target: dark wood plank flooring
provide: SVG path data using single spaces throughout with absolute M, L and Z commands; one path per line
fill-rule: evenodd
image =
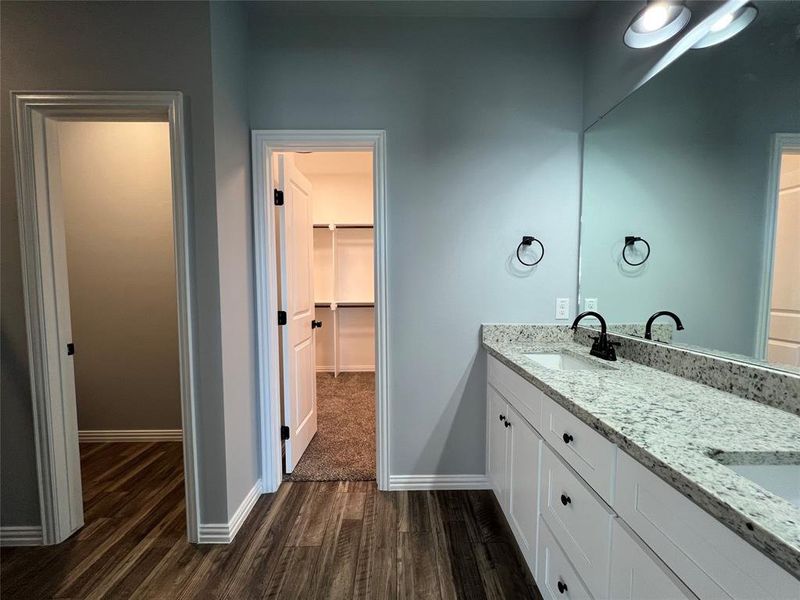
M 186 542 L 181 444 L 177 443 L 81 444 L 81 458 L 86 525 L 58 547 L 4 548 L 0 551 L 0 593 L 3 599 L 64 598 L 323 598 L 327 599 L 430 598 L 540 598 L 492 494 L 486 491 L 379 492 L 374 482 L 285 482 L 277 493 L 262 496 L 231 545 L 193 545 Z

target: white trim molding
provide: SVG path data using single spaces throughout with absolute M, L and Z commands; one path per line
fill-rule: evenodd
M 262 483 L 259 479 L 245 497 L 231 518 L 228 523 L 214 524 L 200 524 L 199 530 L 198 543 L 205 544 L 228 544 L 232 542 L 261 495 L 262 491 Z
M 146 429 L 142 430 L 79 430 L 79 442 L 93 442 L 97 443 L 104 442 L 144 442 L 167 441 L 182 441 L 183 437 L 183 432 L 179 429 L 160 430 L 156 429 Z
M 282 481 L 282 446 L 280 438 L 280 384 L 278 327 L 275 318 L 278 308 L 277 288 L 277 262 L 275 220 L 272 192 L 272 153 L 299 151 L 371 151 L 373 155 L 375 261 L 376 427 L 376 470 L 378 489 L 389 490 L 389 451 L 388 317 L 387 187 L 386 176 L 386 133 L 382 130 L 252 130 L 254 242 L 256 275 L 258 376 L 258 390 L 261 430 L 261 472 L 265 492 L 275 492 Z
M 0 529 L 0 546 L 6 547 L 11 546 L 37 546 L 43 544 L 42 526 L 2 526 Z
M 389 491 L 418 490 L 479 490 L 490 489 L 490 484 L 486 475 L 464 474 L 466 475 L 390 475 Z
M 194 350 L 190 219 L 184 139 L 184 98 L 179 92 L 11 92 L 11 110 L 23 277 L 36 454 L 43 543 L 50 544 L 61 542 L 83 523 L 76 408 L 73 393 L 72 369 L 63 369 L 67 340 L 63 324 L 70 321 L 63 314 L 64 298 L 55 282 L 65 278 L 63 249 L 56 247 L 54 234 L 64 227 L 58 210 L 57 181 L 51 182 L 56 170 L 48 174 L 48 161 L 53 149 L 47 140 L 54 121 L 59 119 L 164 121 L 169 123 L 173 208 L 173 224 L 176 270 L 179 346 L 187 533 L 190 543 L 197 540 L 199 507 L 197 498 L 198 474 L 195 429 L 196 386 Z

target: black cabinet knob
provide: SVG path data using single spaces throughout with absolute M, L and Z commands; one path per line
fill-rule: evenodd
M 568 588 L 567 584 L 562 581 L 559 580 L 557 583 L 557 587 L 559 592 L 563 595 L 568 589 Z
M 320 321 L 312 320 L 311 325 L 312 329 L 319 328 L 323 327 L 322 326 L 322 322 Z
M 565 432 L 562 436 L 564 443 L 568 444 L 573 441 L 574 437 L 570 434 Z
M 571 498 L 568 496 L 564 494 L 563 493 L 560 497 L 560 498 L 562 505 L 566 506 L 571 503 Z
M 504 424 L 506 428 L 511 427 L 511 423 L 507 420 L 504 423 Z
M 505 415 L 501 414 L 499 415 L 499 419 L 501 422 L 505 421 L 506 418 Z

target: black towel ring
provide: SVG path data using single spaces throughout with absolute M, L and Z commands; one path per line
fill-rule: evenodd
M 622 251 L 622 257 L 625 262 L 626 263 L 631 266 L 639 266 L 645 263 L 649 258 L 651 250 L 650 245 L 644 238 L 636 236 L 625 236 L 625 244 Z M 646 246 L 646 253 L 644 258 L 639 262 L 632 262 L 628 260 L 625 253 L 628 247 L 633 247 L 636 242 L 643 242 Z
M 532 236 L 523 236 L 521 243 L 517 246 L 516 254 L 517 258 L 523 265 L 531 267 L 537 265 L 543 258 L 545 253 L 545 249 L 542 242 L 536 238 Z M 526 262 L 521 258 L 520 253 L 523 246 L 531 246 L 535 242 L 540 246 L 541 250 L 541 255 L 535 262 L 531 263 Z

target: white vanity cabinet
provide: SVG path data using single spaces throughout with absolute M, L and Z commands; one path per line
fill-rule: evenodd
M 663 564 L 648 548 L 625 530 L 619 519 L 615 519 L 612 526 L 613 544 L 612 548 L 609 598 L 616 600 L 692 600 L 696 598 Z
M 558 599 L 633 600 L 727 599 L 732 600 L 800 600 L 800 582 L 581 420 L 492 356 L 488 357 L 487 424 L 487 476 L 544 598 Z

